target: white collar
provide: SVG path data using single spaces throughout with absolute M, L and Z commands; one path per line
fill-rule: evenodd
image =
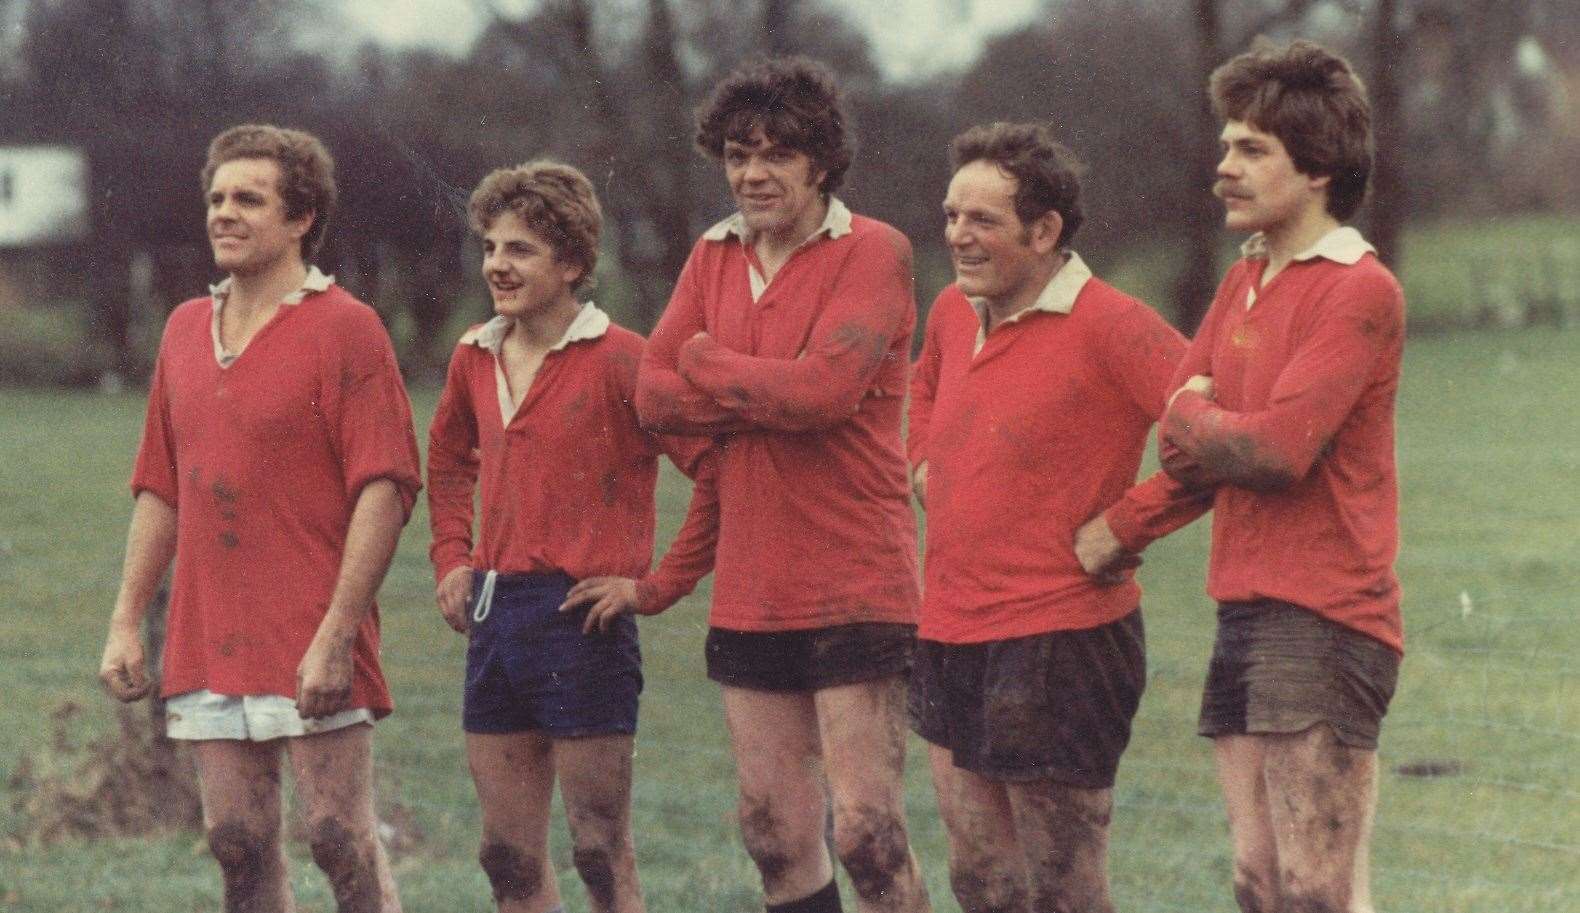
M 1068 314 L 1072 312 L 1076 299 L 1088 281 L 1094 276 L 1077 252 L 1067 251 L 1065 262 L 1045 286 L 1032 304 L 999 322 L 1000 326 L 1017 320 L 1031 312 L 1038 311 L 1062 314 Z M 983 298 L 970 298 L 970 302 L 984 325 L 984 316 L 987 310 L 987 301 Z
M 322 273 L 316 265 L 310 265 L 300 288 L 284 297 L 280 303 L 284 305 L 297 305 L 309 294 L 326 291 L 334 281 L 334 276 Z M 229 294 L 233 283 L 233 277 L 228 276 L 216 284 L 211 285 L 209 289 L 215 311 L 220 310 Z
M 843 202 L 831 195 L 825 218 L 820 226 L 799 245 L 805 246 L 825 231 L 831 239 L 837 239 L 852 232 L 852 214 Z M 703 233 L 702 239 L 709 241 L 723 241 L 733 234 L 745 244 L 752 244 L 752 236 L 742 214 L 737 212 L 716 224 Z
M 1322 257 L 1347 266 L 1356 264 L 1366 253 L 1375 253 L 1375 248 L 1366 241 L 1357 229 L 1349 226 L 1341 226 L 1326 233 L 1308 248 L 1293 257 L 1292 261 L 1304 261 Z M 1265 258 L 1269 255 L 1265 233 L 1257 232 L 1245 241 L 1240 248 L 1242 256 L 1246 258 Z
M 575 342 L 599 338 L 605 334 L 611 322 L 607 314 L 589 300 L 584 303 L 579 311 L 560 339 L 547 350 L 551 352 L 560 351 Z M 477 346 L 497 355 L 514 322 L 512 318 L 496 316 L 490 320 L 470 329 L 460 338 L 460 344 Z

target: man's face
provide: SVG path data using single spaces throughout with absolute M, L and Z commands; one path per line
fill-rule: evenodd
M 805 153 L 769 140 L 759 126 L 745 143 L 727 139 L 723 152 L 725 172 L 731 192 L 748 228 L 754 233 L 790 236 L 816 213 L 821 197 L 818 186 L 827 173 L 816 167 Z M 816 224 L 805 227 L 808 234 L 816 228 Z
M 539 233 L 527 225 L 517 213 L 508 210 L 499 214 L 485 231 L 482 238 L 483 254 L 482 272 L 490 290 L 495 312 L 502 316 L 517 319 L 528 318 L 545 312 L 555 305 L 572 297 L 574 283 L 581 277 L 581 267 L 559 261 L 551 244 Z
M 1277 233 L 1280 228 L 1294 224 L 1313 207 L 1325 207 L 1328 176 L 1313 178 L 1298 171 L 1283 144 L 1276 136 L 1259 130 L 1245 122 L 1231 120 L 1225 126 L 1220 136 L 1223 155 L 1218 165 L 1214 193 L 1224 202 L 1226 210 L 1225 225 L 1232 231 Z
M 1029 226 L 1022 222 L 1015 210 L 1014 195 L 1019 182 L 994 163 L 981 159 L 961 166 L 950 181 L 944 204 L 946 243 L 949 247 L 959 289 L 969 297 L 987 298 L 990 302 L 1009 302 L 1030 291 L 1026 286 L 1036 280 L 1038 266 L 1055 250 L 1061 222 L 1057 213 L 1050 212 Z
M 233 275 L 251 275 L 263 273 L 287 260 L 300 257 L 300 242 L 316 216 L 309 212 L 296 219 L 287 218 L 285 204 L 279 192 L 281 174 L 278 163 L 269 158 L 240 158 L 224 162 L 215 170 L 207 196 L 207 230 L 216 266 Z

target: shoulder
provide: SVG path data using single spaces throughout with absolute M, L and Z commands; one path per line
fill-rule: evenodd
M 1393 274 L 1374 254 L 1368 253 L 1355 263 L 1346 265 L 1330 261 L 1322 261 L 1320 271 L 1316 273 L 1314 291 L 1320 299 L 1324 310 L 1339 309 L 1364 313 L 1373 319 L 1388 324 L 1403 322 L 1404 304 L 1402 288 Z
M 373 308 L 355 297 L 338 285 L 331 285 L 327 290 L 308 295 L 302 302 L 294 307 L 307 308 L 320 320 L 335 327 L 347 330 L 374 331 L 381 335 L 387 335 L 381 320 Z
M 851 220 L 851 232 L 846 236 L 852 245 L 875 251 L 889 251 L 897 258 L 908 263 L 912 257 L 912 246 L 909 240 L 901 231 L 879 220 L 853 213 Z

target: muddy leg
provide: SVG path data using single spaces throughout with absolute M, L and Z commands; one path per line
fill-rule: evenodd
M 646 913 L 635 862 L 630 820 L 633 736 L 609 735 L 555 741 L 553 752 L 572 837 L 574 863 L 588 891 L 591 909 L 599 913 Z
M 1362 913 L 1369 904 L 1369 890 L 1356 884 L 1356 877 L 1368 871 L 1363 861 L 1369 851 L 1369 834 L 1376 801 L 1376 752 L 1343 745 L 1327 724 L 1319 724 L 1298 734 L 1266 736 L 1265 773 L 1273 831 L 1277 840 L 1280 875 L 1279 913 Z
M 1008 798 L 1013 809 L 1015 829 L 1026 864 L 1030 899 L 1028 909 L 1037 913 L 1114 913 L 1108 887 L 1107 866 L 1108 835 L 1113 805 L 1111 789 L 1076 788 L 1048 780 L 1007 783 Z
M 929 755 L 936 795 L 948 837 L 950 885 L 963 913 L 1027 913 L 1025 858 L 1016 840 L 1013 813 L 1004 785 L 955 766 L 950 750 L 929 745 Z
M 827 817 L 826 793 L 821 772 L 819 735 L 812 696 L 806 694 L 765 692 L 727 686 L 723 690 L 724 707 L 739 779 L 739 814 L 743 842 L 761 875 L 766 903 L 774 905 L 802 899 L 826 887 L 834 876 L 824 837 Z
M 295 909 L 287 876 L 281 836 L 280 741 L 260 742 L 237 740 L 201 740 L 192 743 L 199 776 L 205 827 L 209 847 L 221 869 L 224 888 L 224 913 L 289 913 Z
M 541 913 L 559 906 L 561 901 L 547 848 L 552 793 L 555 780 L 551 741 L 538 732 L 502 734 L 466 734 L 468 759 L 481 809 L 483 835 L 478 860 L 488 878 L 497 908 L 502 913 Z
M 814 694 L 820 736 L 833 805 L 835 850 L 855 889 L 858 912 L 901 911 L 920 913 L 931 909 L 926 889 L 909 846 L 903 792 L 906 720 L 904 678 L 891 678 L 823 689 Z
M 401 907 L 387 856 L 377 836 L 377 819 L 373 800 L 372 725 L 358 724 L 346 728 L 286 740 L 307 831 L 312 856 L 331 884 L 339 913 L 400 913 Z
M 1279 854 L 1268 803 L 1268 791 L 1264 773 L 1266 746 L 1262 736 L 1230 735 L 1214 738 L 1214 748 L 1219 780 L 1225 800 L 1234 852 L 1234 895 L 1241 913 L 1278 913 Z

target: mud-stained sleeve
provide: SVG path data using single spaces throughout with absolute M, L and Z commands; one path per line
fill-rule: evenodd
M 130 485 L 134 498 L 145 491 L 155 495 L 173 507 L 178 507 L 179 491 L 179 472 L 176 461 L 177 450 L 174 439 L 174 430 L 170 423 L 166 356 L 162 351 L 156 361 L 149 392 L 141 441 L 135 461 Z
M 873 231 L 852 246 L 831 285 L 831 294 L 811 331 L 805 349 L 794 359 L 766 358 L 736 353 L 709 336 L 691 337 L 680 346 L 678 363 L 681 377 L 713 398 L 719 406 L 761 428 L 792 433 L 834 426 L 852 419 L 884 363 L 897 334 L 913 324 L 915 309 L 909 243 L 896 230 Z
M 327 341 L 322 351 L 326 363 L 321 370 L 320 384 L 325 412 L 336 441 L 348 504 L 354 504 L 368 483 L 381 478 L 392 480 L 399 492 L 404 519 L 408 519 L 422 485 L 411 409 L 391 341 L 373 309 L 359 303 L 330 328 L 338 337 Z
M 464 344 L 456 347 L 449 365 L 445 384 L 429 429 L 427 486 L 431 539 L 429 553 L 437 581 L 442 582 L 449 572 L 471 562 L 474 497 L 479 472 L 477 420 L 465 366 L 474 348 Z
M 928 459 L 928 435 L 941 367 L 942 355 L 939 339 L 946 299 L 945 293 L 940 293 L 931 306 L 925 326 L 922 349 L 913 367 L 909 389 L 910 399 L 908 404 L 906 445 L 908 461 L 913 471 Z
M 1165 388 L 1165 403 L 1191 377 L 1199 375 L 1210 376 L 1212 353 L 1224 315 L 1231 301 L 1238 303 L 1243 292 L 1244 277 L 1247 269 L 1246 261 L 1239 261 L 1228 273 L 1218 289 L 1208 311 Z M 1164 472 L 1188 489 L 1196 490 L 1212 488 L 1223 481 L 1222 477 L 1204 468 L 1190 455 L 1181 450 L 1165 433 L 1165 422 L 1160 417 L 1157 429 L 1158 457 Z
M 713 397 L 693 386 L 678 371 L 679 350 L 686 341 L 707 328 L 698 272 L 703 269 L 704 242 L 698 242 L 685 266 L 663 314 L 647 341 L 639 367 L 635 396 L 636 409 L 643 428 L 657 432 L 710 436 L 714 434 L 748 430 L 750 426 L 732 412 L 721 407 Z
M 1316 306 L 1323 318 L 1312 322 L 1311 330 L 1273 385 L 1266 408 L 1253 412 L 1233 412 L 1192 391 L 1179 395 L 1163 419 L 1163 437 L 1211 473 L 1237 486 L 1258 490 L 1282 489 L 1304 478 L 1338 430 L 1373 377 L 1378 363 L 1403 331 L 1403 306 L 1398 287 L 1387 275 L 1361 275 L 1336 283 Z
M 709 446 L 696 462 L 693 489 L 686 517 L 674 540 L 656 568 L 637 582 L 638 597 L 642 614 L 655 614 L 664 610 L 694 590 L 697 583 L 713 569 L 719 528 L 719 502 L 717 490 L 717 449 Z

